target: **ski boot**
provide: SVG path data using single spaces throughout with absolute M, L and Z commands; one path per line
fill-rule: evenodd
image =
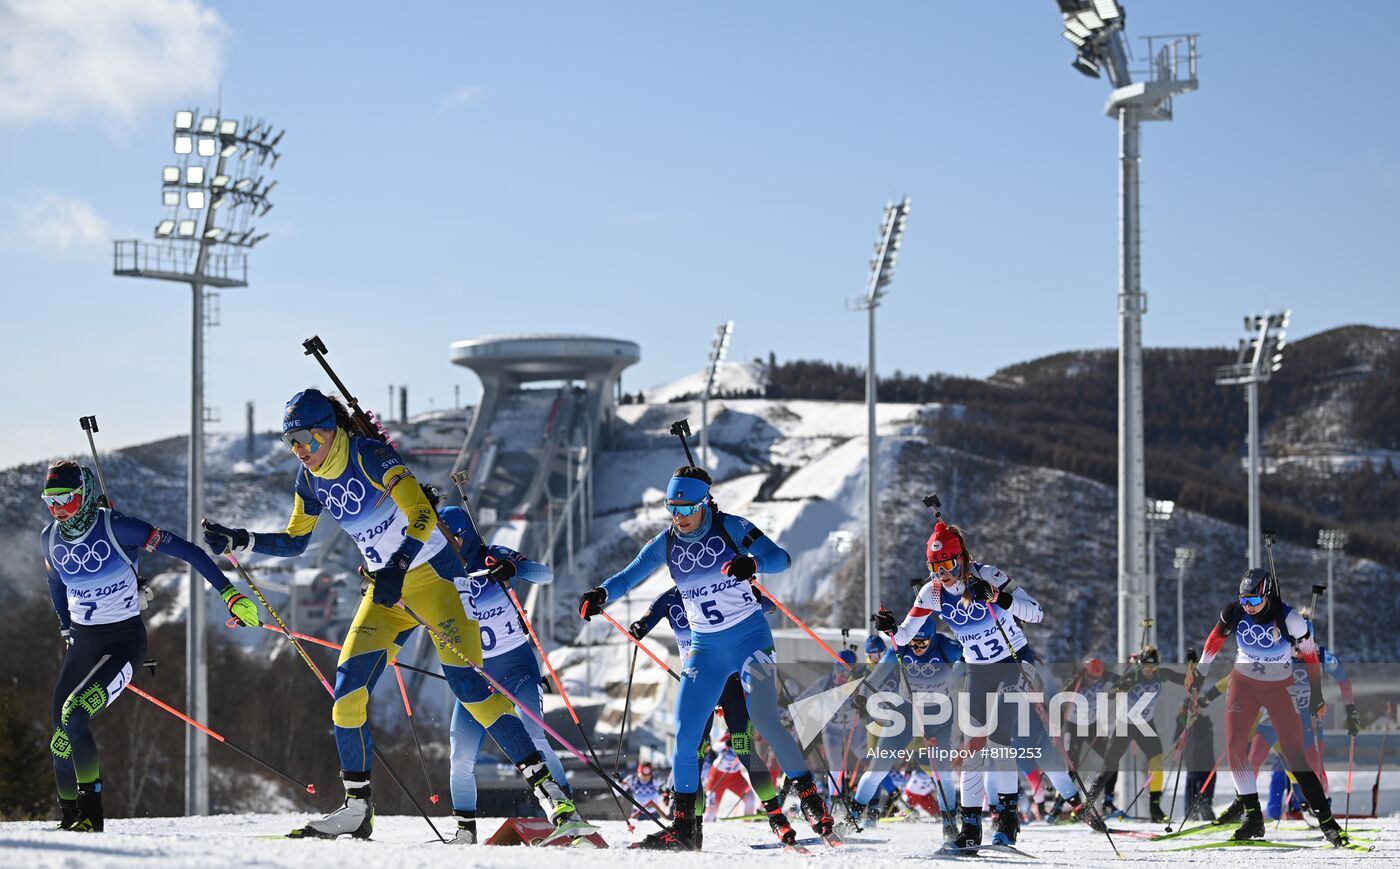
M 552 776 L 539 754 L 536 753 L 516 766 L 525 777 L 538 802 L 556 829 L 542 840 L 541 844 L 546 845 L 562 838 L 577 839 L 599 829 L 581 818 L 572 799 Z
M 1018 794 L 999 794 L 999 801 L 996 808 L 992 844 L 1014 846 L 1019 832 L 1020 824 L 1018 805 Z
M 664 829 L 648 835 L 640 842 L 632 844 L 631 848 L 650 850 L 681 851 L 699 851 L 699 845 L 695 838 L 697 823 L 695 812 L 696 793 L 675 792 L 674 796 L 672 824 Z
M 1166 815 L 1162 809 L 1160 801 L 1162 795 L 1160 791 L 1149 791 L 1149 820 L 1154 823 L 1163 823 L 1166 819 Z
M 1214 819 L 1213 823 L 1217 825 L 1222 825 L 1237 824 L 1242 820 L 1245 809 L 1245 805 L 1242 797 L 1237 795 L 1234 801 L 1222 812 Z
M 781 800 L 775 796 L 774 798 L 764 802 L 763 807 L 767 815 L 770 828 L 781 842 L 787 846 L 792 846 L 797 840 L 795 832 L 791 826 L 787 817 L 782 810 Z
M 1102 815 L 1105 820 L 1123 820 L 1127 819 L 1126 813 L 1117 809 L 1112 795 L 1105 795 L 1103 802 L 1103 806 Z
M 1107 828 L 1104 819 L 1092 810 L 1092 806 L 1081 801 L 1077 794 L 1067 800 L 1072 810 L 1071 815 L 1072 819 L 1085 823 L 1093 830 L 1097 832 L 1105 832 Z
M 959 828 L 959 820 L 957 811 L 950 810 L 943 812 L 942 825 L 943 846 L 946 847 L 950 846 L 958 836 Z
M 77 799 L 67 799 L 59 798 L 59 804 L 61 812 L 61 817 L 58 824 L 52 829 L 59 830 L 68 830 L 75 821 L 77 821 L 79 816 Z
M 871 804 L 864 804 L 851 800 L 846 815 L 835 823 L 835 830 L 842 835 L 861 832 L 861 819 L 869 814 L 873 814 L 875 804 L 873 800 Z
M 90 783 L 79 783 L 76 801 L 76 818 L 66 829 L 77 832 L 104 832 L 104 819 L 101 795 L 103 781 L 99 778 Z
M 341 807 L 327 815 L 287 834 L 287 838 L 320 838 L 333 839 L 347 834 L 356 839 L 369 839 L 373 831 L 374 815 L 369 772 L 341 772 L 346 795 Z
M 1244 814 L 1242 822 L 1231 837 L 1233 841 L 1243 841 L 1253 838 L 1263 838 L 1265 834 L 1265 827 L 1263 815 L 1259 802 L 1257 794 L 1251 794 L 1243 797 Z
M 1044 819 L 1047 824 L 1053 825 L 1061 822 L 1061 817 L 1064 811 L 1066 801 L 1063 796 L 1057 795 L 1054 800 L 1050 810 L 1044 815 Z
M 951 843 L 945 844 L 945 848 L 952 853 L 968 856 L 976 856 L 978 846 L 982 845 L 982 814 L 980 809 L 962 808 L 961 813 L 961 825 Z
M 1347 834 L 1337 823 L 1334 816 L 1329 813 L 1325 819 L 1319 818 L 1320 830 L 1330 844 L 1337 848 L 1349 847 L 1351 843 Z
M 839 846 L 842 842 L 834 830 L 834 824 L 825 802 L 819 793 L 812 777 L 809 773 L 801 776 L 794 782 L 804 816 L 813 829 L 828 845 Z
M 471 845 L 477 843 L 477 833 L 475 812 L 461 811 L 454 811 L 454 817 L 456 824 L 456 831 L 454 837 L 448 840 L 448 844 L 465 845 Z

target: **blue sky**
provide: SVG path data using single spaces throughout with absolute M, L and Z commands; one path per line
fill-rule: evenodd
M 450 341 L 504 332 L 579 332 L 639 341 L 644 360 L 623 376 L 626 389 L 657 385 L 701 367 L 716 325 L 736 320 L 732 357 L 818 358 L 864 364 L 864 319 L 843 304 L 862 292 L 883 203 L 907 192 L 914 204 L 894 283 L 879 318 L 879 370 L 987 375 L 1003 365 L 1067 349 L 1117 345 L 1117 128 L 1102 112 L 1110 86 L 1075 74 L 1052 1 L 832 3 L 828 2 L 232 3 L 150 0 L 48 4 L 0 0 L 0 284 L 6 313 L 7 423 L 0 430 L 6 465 L 83 449 L 77 416 L 97 413 L 110 447 L 187 430 L 190 291 L 181 285 L 112 277 L 112 238 L 150 237 L 175 108 L 222 104 L 228 116 L 259 115 L 287 128 L 273 212 L 256 222 L 272 236 L 252 254 L 249 287 L 223 293 L 221 325 L 208 333 L 208 400 L 224 417 L 214 430 L 241 430 L 244 402 L 255 401 L 260 427 L 272 427 L 288 394 L 324 380 L 299 343 L 319 332 L 346 381 L 374 406 L 390 384 L 409 384 L 412 412 L 476 398 L 476 378 L 447 362 Z M 1200 91 L 1177 100 L 1175 121 L 1144 127 L 1143 260 L 1148 346 L 1234 345 L 1243 313 L 1293 307 L 1295 338 L 1351 322 L 1400 327 L 1400 151 L 1389 54 L 1400 3 L 1348 3 L 1347 27 L 1301 2 L 1128 2 L 1129 35 L 1201 33 Z

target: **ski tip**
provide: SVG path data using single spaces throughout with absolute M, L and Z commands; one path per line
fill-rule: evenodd
M 311 783 L 306 785 L 305 789 L 307 793 L 312 794 L 316 793 L 315 783 Z

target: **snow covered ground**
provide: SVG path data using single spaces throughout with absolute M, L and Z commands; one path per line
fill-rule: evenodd
M 858 869 L 884 869 L 916 862 L 974 862 L 974 858 L 931 858 L 941 839 L 938 823 L 891 821 L 856 835 L 838 853 L 816 844 L 811 858 L 748 847 L 772 840 L 765 824 L 730 821 L 705 824 L 705 852 L 685 855 L 621 850 L 631 839 L 621 822 L 602 822 L 609 850 L 441 846 L 420 817 L 380 817 L 371 842 L 261 840 L 258 836 L 279 834 L 306 821 L 306 814 L 262 814 L 192 818 L 121 819 L 109 821 L 105 835 L 50 832 L 48 822 L 0 823 L 0 867 L 222 867 L 314 867 L 372 865 L 379 869 L 425 869 L 429 867 L 558 867 L 565 857 L 573 869 L 610 869 L 651 866 L 662 860 L 669 866 L 728 867 L 735 858 L 789 866 L 811 859 Z M 1177 851 L 1168 849 L 1226 839 L 1226 832 L 1159 841 L 1119 834 L 1115 842 L 1124 859 L 1163 865 L 1242 867 L 1266 860 L 1275 866 L 1394 865 L 1400 860 L 1400 817 L 1351 821 L 1357 839 L 1371 839 L 1376 849 L 1368 853 L 1333 849 L 1297 821 L 1269 831 L 1269 841 L 1290 844 L 1295 848 L 1248 847 Z M 1024 828 L 1018 845 L 1038 859 L 999 855 L 977 858 L 998 864 L 1037 863 L 1054 866 L 1095 867 L 1121 865 L 1104 837 L 1079 825 L 1050 827 L 1032 823 Z M 1162 826 L 1128 820 L 1119 825 L 1140 835 L 1160 833 Z M 482 819 L 478 827 L 489 836 L 500 820 Z M 450 820 L 437 819 L 440 831 L 449 832 Z M 638 825 L 637 838 L 647 831 Z

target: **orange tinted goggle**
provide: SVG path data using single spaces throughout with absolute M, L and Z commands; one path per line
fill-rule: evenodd
M 955 556 L 948 559 L 928 562 L 928 566 L 931 573 L 945 572 L 956 574 L 960 571 L 960 563 L 958 557 Z

